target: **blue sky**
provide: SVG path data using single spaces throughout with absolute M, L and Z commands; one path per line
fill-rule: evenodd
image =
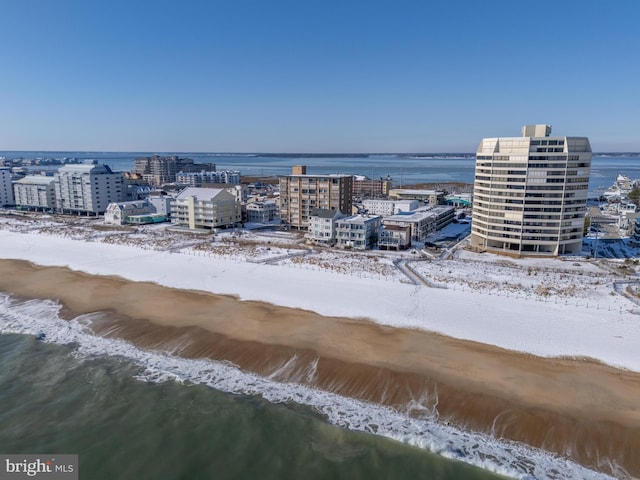
M 633 0 L 595 1 L 591 0 L 483 1 L 407 1 L 153 0 L 0 0 L 0 150 L 71 150 L 279 152 L 474 152 L 482 137 L 519 135 L 522 124 L 552 123 L 556 135 L 590 136 L 594 151 L 640 151 L 640 2 Z

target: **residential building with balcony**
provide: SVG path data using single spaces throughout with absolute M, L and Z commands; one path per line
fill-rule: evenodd
M 453 221 L 455 214 L 455 208 L 448 206 L 439 206 L 435 207 L 427 206 L 411 211 L 398 213 L 398 214 L 383 218 L 383 223 L 386 228 L 393 225 L 405 227 L 408 226 L 411 228 L 411 238 L 412 242 L 418 242 L 422 243 L 426 241 L 428 236 L 444 227 Z
M 310 214 L 307 238 L 311 241 L 319 244 L 332 245 L 336 243 L 336 221 L 345 217 L 345 215 L 338 210 L 319 209 L 317 208 L 312 210 Z
M 54 176 L 34 175 L 28 175 L 14 183 L 14 190 L 15 204 L 20 208 L 46 211 L 56 209 L 56 202 L 54 180 Z
M 177 226 L 185 227 L 193 230 L 198 229 L 231 228 L 241 224 L 241 204 L 234 195 L 223 189 L 188 187 L 179 194 L 172 203 L 171 222 Z
M 471 246 L 479 249 L 516 256 L 537 255 L 554 256 L 581 252 L 592 153 L 588 137 L 551 136 L 551 125 L 529 125 L 522 128 L 522 137 L 484 138 L 477 151 L 472 216 Z
M 358 250 L 363 250 L 372 248 L 378 243 L 379 231 L 382 220 L 381 216 L 370 216 L 356 215 L 339 219 L 335 221 L 336 241 L 337 247 L 350 248 Z
M 62 213 L 69 213 L 93 215 L 103 214 L 110 203 L 120 202 L 126 200 L 126 192 L 124 176 L 121 172 L 112 172 L 108 165 L 90 164 L 71 164 L 61 167 L 54 176 L 54 184 L 56 203 L 56 210 Z
M 306 166 L 293 166 L 292 175 L 279 177 L 280 219 L 292 229 L 308 230 L 311 211 L 316 208 L 331 210 L 337 210 L 346 215 L 351 214 L 352 206 L 352 199 L 353 179 L 352 175 L 338 174 L 310 175 L 306 173 Z

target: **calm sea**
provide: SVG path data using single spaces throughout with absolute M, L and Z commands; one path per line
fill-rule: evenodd
M 367 154 L 356 156 L 313 156 L 242 154 L 184 153 L 165 153 L 159 152 L 160 156 L 173 154 L 190 158 L 199 163 L 210 162 L 215 163 L 219 169 L 238 169 L 243 175 L 260 176 L 276 176 L 290 173 L 293 165 L 302 164 L 307 165 L 307 172 L 320 174 L 333 173 L 341 173 L 363 175 L 373 178 L 391 176 L 395 186 L 423 183 L 446 182 L 473 183 L 475 160 L 473 154 L 420 154 L 415 156 L 391 154 Z M 601 155 L 595 154 L 593 158 L 589 189 L 594 195 L 598 190 L 611 186 L 619 174 L 627 175 L 632 179 L 640 179 L 640 154 L 615 154 Z M 8 158 L 75 158 L 83 160 L 91 159 L 109 165 L 113 170 L 130 171 L 136 157 L 154 155 L 150 152 L 23 152 L 7 151 L 0 152 L 0 156 Z

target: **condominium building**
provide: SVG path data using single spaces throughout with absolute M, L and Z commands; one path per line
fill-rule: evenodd
M 389 190 L 389 199 L 408 200 L 417 200 L 434 205 L 444 204 L 445 200 L 445 195 L 443 191 L 419 189 L 403 189 L 399 188 Z
M 428 236 L 444 227 L 453 221 L 455 213 L 455 208 L 447 206 L 439 206 L 435 207 L 427 206 L 408 212 L 401 212 L 395 215 L 383 218 L 384 227 L 388 229 L 389 226 L 411 227 L 411 240 L 414 242 L 426 242 Z
M 263 201 L 257 201 L 246 204 L 245 208 L 246 212 L 246 218 L 247 222 L 256 223 L 267 223 L 276 220 L 278 208 L 275 200 L 267 200 Z
M 365 176 L 354 176 L 353 185 L 353 195 L 357 197 L 370 198 L 386 198 L 392 186 L 393 180 L 388 176 L 385 178 L 369 178 Z
M 471 242 L 472 247 L 518 256 L 539 254 L 552 256 L 581 252 L 592 153 L 588 137 L 551 136 L 551 127 L 547 125 L 530 125 L 522 128 L 522 137 L 490 138 L 483 139 L 477 151 L 474 187 Z
M 172 204 L 171 223 L 191 229 L 208 229 L 233 227 L 241 223 L 241 204 L 234 195 L 223 189 L 188 187 L 178 195 Z
M 70 213 L 103 214 L 110 203 L 119 202 L 126 200 L 126 193 L 124 175 L 120 172 L 113 173 L 107 165 L 91 164 L 69 164 L 60 168 L 54 177 L 54 184 L 57 210 L 63 213 Z
M 313 208 L 320 208 L 330 210 L 337 210 L 347 215 L 351 214 L 352 202 L 353 176 L 341 174 L 306 175 L 306 166 L 293 166 L 292 175 L 279 177 L 280 197 L 280 219 L 292 229 L 308 229 L 310 213 Z
M 14 183 L 14 190 L 15 204 L 20 207 L 39 210 L 52 210 L 56 208 L 56 202 L 54 180 L 54 176 L 34 175 L 28 175 Z
M 7 205 L 14 205 L 14 194 L 11 179 L 11 172 L 10 168 L 6 167 L 4 168 L 0 168 L 0 207 Z
M 313 242 L 320 244 L 334 245 L 336 239 L 336 221 L 346 216 L 340 212 L 341 211 L 316 208 L 312 210 L 310 214 L 307 238 Z
M 165 157 L 157 155 L 149 157 L 140 157 L 135 159 L 134 166 L 134 173 L 141 175 L 143 179 L 153 185 L 161 185 L 167 183 L 171 183 L 176 181 L 176 176 L 178 172 L 189 172 L 212 171 L 216 170 L 215 164 L 211 163 L 196 164 L 192 159 L 179 157 L 174 155 Z
M 176 173 L 176 184 L 199 187 L 206 183 L 219 184 L 241 184 L 241 175 L 239 170 L 225 170 L 223 171 L 180 172 Z
M 341 247 L 352 248 L 358 250 L 363 250 L 374 247 L 378 240 L 382 217 L 378 216 L 370 216 L 356 215 L 336 220 L 335 226 L 337 246 Z
M 388 216 L 403 212 L 415 210 L 420 207 L 420 202 L 417 200 L 385 200 L 367 199 L 362 202 L 363 207 L 369 214 L 374 215 Z

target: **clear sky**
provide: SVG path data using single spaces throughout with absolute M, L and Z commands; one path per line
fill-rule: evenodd
M 523 124 L 549 123 L 557 135 L 589 136 L 594 151 L 640 151 L 640 0 L 503 0 L 340 1 L 284 0 L 0 0 L 0 150 L 77 150 L 267 152 L 474 152 L 482 137 L 518 136 Z

